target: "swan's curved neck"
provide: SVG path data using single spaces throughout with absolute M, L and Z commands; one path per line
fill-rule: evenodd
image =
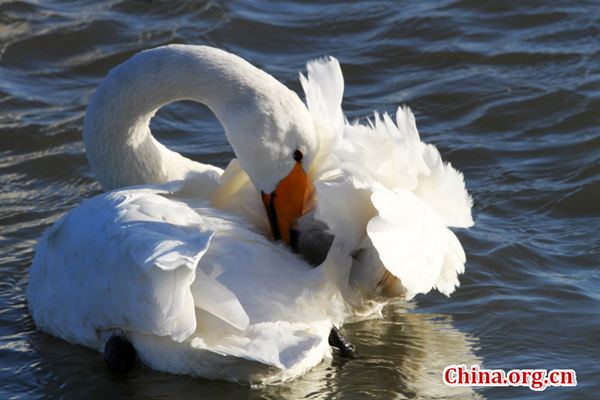
M 87 109 L 84 125 L 83 136 L 89 161 L 94 172 L 105 190 L 134 185 L 160 183 L 178 179 L 186 179 L 193 175 L 204 176 L 206 185 L 209 181 L 215 182 L 221 170 L 215 167 L 196 163 L 168 149 L 156 141 L 150 133 L 149 122 L 159 108 L 169 103 L 180 100 L 193 100 L 204 104 L 212 110 L 225 128 L 229 140 L 235 151 L 240 139 L 232 137 L 247 123 L 254 124 L 258 114 L 268 114 L 273 92 L 281 91 L 283 86 L 273 78 L 238 57 L 217 49 L 201 46 L 172 45 L 143 52 L 113 70 L 96 91 Z

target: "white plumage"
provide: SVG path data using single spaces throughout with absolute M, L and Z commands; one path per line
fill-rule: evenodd
M 399 108 L 395 125 L 387 115 L 378 116 L 367 126 L 347 123 L 341 108 L 344 84 L 338 61 L 332 58 L 308 63 L 308 77 L 300 76 L 309 107 L 270 76 L 229 53 L 200 46 L 169 46 L 142 53 L 113 71 L 97 91 L 86 114 L 84 137 L 90 163 L 105 189 L 144 184 L 95 197 L 65 216 L 44 234 L 31 267 L 28 294 L 30 310 L 39 328 L 74 343 L 100 349 L 113 332 L 123 332 L 132 342 L 142 362 L 153 369 L 247 383 L 270 383 L 295 378 L 330 355 L 327 339 L 332 325 L 341 325 L 351 309 L 355 315 L 373 314 L 392 297 L 410 298 L 435 288 L 448 296 L 458 284 L 457 275 L 464 271 L 465 254 L 450 228 L 471 226 L 470 201 L 461 174 L 443 162 L 434 146 L 421 143 L 411 110 Z M 240 161 L 233 160 L 225 171 L 187 160 L 156 142 L 148 129 L 149 120 L 160 106 L 181 99 L 191 99 L 207 103 L 222 123 Z M 270 241 L 270 227 L 260 193 L 270 193 L 295 165 L 291 156 L 299 149 L 304 153 L 301 166 L 317 193 L 305 204 L 306 214 L 298 221 L 300 251 L 320 265 L 314 268 L 280 244 Z M 150 186 L 175 179 L 179 182 Z
M 326 223 L 336 238 L 356 250 L 350 285 L 359 286 L 361 297 L 346 298 L 356 306 L 368 299 L 378 299 L 383 302 L 394 296 L 403 296 L 407 301 L 419 293 L 426 293 L 435 288 L 448 296 L 459 284 L 457 275 L 464 271 L 465 254 L 455 235 L 447 227 L 468 227 L 472 225 L 471 210 L 472 201 L 465 188 L 463 176 L 448 164 L 442 162 L 440 154 L 434 146 L 421 142 L 412 112 L 406 107 L 399 107 L 395 124 L 387 114 L 381 116 L 375 112 L 374 120 L 367 125 L 351 124 L 343 117 L 341 106 L 343 79 L 339 64 L 335 57 L 311 62 L 308 66 L 308 77 L 300 76 L 309 109 L 327 145 L 320 153 L 313 167 L 319 199 L 315 210 L 316 218 Z M 400 281 L 390 278 L 389 272 Z
M 112 191 L 91 199 L 65 216 L 46 232 L 39 245 L 31 271 L 28 296 L 29 306 L 39 328 L 73 343 L 102 350 L 107 339 L 112 333 L 126 332 L 144 364 L 159 370 L 250 383 L 270 383 L 293 378 L 330 355 L 327 339 L 333 323 L 341 324 L 344 307 L 335 285 L 324 275 L 328 269 L 343 265 L 343 260 L 327 262 L 322 268 L 314 269 L 283 247 L 258 234 L 245 220 L 188 199 L 176 197 L 183 184 L 177 183 Z

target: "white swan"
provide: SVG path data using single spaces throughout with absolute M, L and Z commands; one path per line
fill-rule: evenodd
M 294 378 L 329 355 L 328 337 L 333 323 L 342 323 L 343 301 L 334 301 L 337 291 L 325 276 L 328 268 L 314 269 L 280 245 L 272 242 L 242 219 L 207 206 L 202 194 L 215 192 L 221 170 L 195 163 L 163 147 L 150 136 L 148 123 L 158 108 L 175 100 L 190 99 L 205 103 L 218 116 L 242 165 L 270 211 L 273 231 L 289 243 L 291 223 L 302 213 L 307 190 L 307 175 L 319 145 L 312 118 L 299 98 L 273 78 L 235 56 L 211 47 L 169 46 L 142 53 L 112 71 L 94 95 L 85 117 L 84 138 L 89 161 L 106 191 L 120 186 L 180 180 L 165 186 L 147 186 L 113 191 L 88 201 L 58 221 L 41 239 L 31 270 L 27 301 L 38 328 L 75 343 L 102 350 L 110 335 L 123 332 L 133 344 L 142 363 L 154 369 L 248 383 L 274 382 Z M 331 261 L 325 264 L 336 268 L 342 264 Z
M 177 183 L 117 190 L 91 199 L 65 216 L 46 232 L 39 246 L 31 269 L 28 293 L 29 306 L 38 328 L 68 341 L 103 351 L 106 342 L 114 334 L 123 332 L 133 345 L 142 364 L 152 369 L 213 379 L 223 379 L 248 384 L 273 383 L 294 378 L 330 356 L 328 338 L 333 323 L 341 324 L 343 315 L 343 302 L 332 278 L 334 264 L 328 261 L 322 267 L 314 269 L 287 250 L 258 234 L 242 219 L 185 198 L 176 197 L 183 184 Z
M 58 221 L 42 238 L 30 270 L 29 307 L 39 328 L 69 341 L 100 349 L 114 332 L 123 332 L 132 342 L 142 362 L 153 369 L 249 383 L 269 383 L 294 378 L 329 356 L 328 336 L 331 325 L 344 322 L 344 299 L 359 316 L 376 312 L 390 297 L 408 298 L 435 288 L 447 294 L 454 290 L 464 266 L 464 251 L 447 226 L 470 226 L 470 202 L 461 174 L 442 162 L 435 148 L 421 143 L 409 109 L 399 109 L 397 126 L 386 116 L 369 127 L 347 123 L 340 108 L 344 82 L 336 59 L 310 62 L 308 78 L 301 77 L 309 109 L 294 94 L 270 76 L 231 54 L 207 47 L 172 45 L 140 53 L 111 72 L 95 94 L 85 115 L 84 140 L 90 164 L 105 191 L 133 185 L 147 185 L 110 192 L 89 201 Z M 149 120 L 161 106 L 183 98 L 205 103 L 220 120 L 239 160 L 231 163 L 226 171 L 191 161 L 165 148 L 150 135 Z M 321 252 L 315 270 L 283 247 L 264 238 L 272 234 L 308 255 Z

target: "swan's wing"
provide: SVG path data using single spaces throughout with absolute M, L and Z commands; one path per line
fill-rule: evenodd
M 416 196 L 426 203 L 431 206 L 442 220 L 446 226 L 466 228 L 474 224 L 471 214 L 472 200 L 465 187 L 464 179 L 462 174 L 452 167 L 450 163 L 444 163 L 438 150 L 433 145 L 429 144 L 421 143 L 423 159 L 428 168 L 431 171 L 429 175 L 420 174 L 418 178 L 418 185 L 413 192 Z
M 254 383 L 294 377 L 315 365 L 329 354 L 328 338 L 332 323 L 339 324 L 343 319 L 344 305 L 336 286 L 330 284 L 321 268 L 313 268 L 281 245 L 270 241 L 245 227 L 248 223 L 213 208 L 197 207 L 196 211 L 202 215 L 206 225 L 215 231 L 209 248 L 197 266 L 197 276 L 204 275 L 215 280 L 210 286 L 221 285 L 229 290 L 242 305 L 247 316 L 248 326 L 242 330 L 232 324 L 224 324 L 220 312 L 215 312 L 207 305 L 196 309 L 197 330 L 180 346 L 174 346 L 167 339 L 136 335 L 134 343 L 146 364 L 154 368 L 181 373 L 198 373 L 203 376 L 240 380 Z M 204 285 L 197 278 L 190 288 L 194 297 L 206 293 Z M 224 299 L 219 304 L 227 303 L 222 291 L 217 297 Z M 157 339 L 161 346 L 153 345 Z
M 249 324 L 249 318 L 236 295 L 224 285 L 216 280 L 219 274 L 209 276 L 201 269 L 197 269 L 197 277 L 191 288 L 191 292 L 194 299 L 194 303 L 196 307 L 202 309 L 228 323 L 237 329 L 242 330 L 246 329 Z
M 205 220 L 215 231 L 209 251 L 200 261 L 198 270 L 212 276 L 236 295 L 249 318 L 249 325 L 243 332 L 216 323 L 215 319 L 203 312 L 197 319 L 198 327 L 193 339 L 198 339 L 195 344 L 204 343 L 206 349 L 223 355 L 240 358 L 284 369 L 301 364 L 308 355 L 321 359 L 328 350 L 327 340 L 332 323 L 339 324 L 343 319 L 344 305 L 340 298 L 339 289 L 330 276 L 325 277 L 325 271 L 322 267 L 314 268 L 283 246 L 249 230 L 232 216 L 226 216 L 216 210 L 200 210 Z M 342 268 L 342 262 L 337 259 L 328 264 L 332 268 Z M 193 282 L 191 289 L 195 296 L 198 282 Z
M 253 362 L 257 368 L 259 364 L 276 368 L 280 370 L 286 370 L 302 368 L 301 364 L 314 365 L 321 361 L 329 351 L 328 338 L 332 325 L 329 320 L 325 319 L 320 321 L 312 321 L 306 324 L 299 322 L 280 321 L 276 320 L 252 324 L 239 335 L 229 333 L 221 336 L 215 340 L 211 335 L 194 336 L 190 344 L 196 349 L 205 350 L 230 359 L 229 364 L 235 363 L 235 358 Z M 198 314 L 198 319 L 205 318 L 204 314 Z
M 338 145 L 341 140 L 342 133 L 344 128 L 345 118 L 341 106 L 344 88 L 344 80 L 338 60 L 333 57 L 327 57 L 322 59 L 312 61 L 307 64 L 308 75 L 306 77 L 300 73 L 300 80 L 305 94 L 308 107 L 312 117 L 316 121 L 323 127 L 327 126 L 330 128 L 320 133 L 321 149 L 331 149 Z
M 451 293 L 458 284 L 457 275 L 464 271 L 464 251 L 455 236 L 447 227 L 468 227 L 472 225 L 471 210 L 472 201 L 465 188 L 462 174 L 443 162 L 436 147 L 421 142 L 417 129 L 414 116 L 408 107 L 399 107 L 395 124 L 387 114 L 375 114 L 374 119 L 365 125 L 347 123 L 340 108 L 343 85 L 339 63 L 334 59 L 324 59 L 307 64 L 308 78 L 300 77 L 311 114 L 318 121 L 319 133 L 323 136 L 321 152 L 330 152 L 336 155 L 317 165 L 316 186 L 319 195 L 315 214 L 316 218 L 326 223 L 330 232 L 356 249 L 350 283 L 359 287 L 363 298 L 401 296 L 408 298 L 435 288 L 446 294 Z M 370 194 L 370 201 L 364 202 L 363 191 Z M 354 193 L 346 186 L 349 182 L 354 187 Z M 341 120 L 346 121 L 340 129 Z M 360 217 L 371 214 L 367 219 Z
M 315 217 L 326 224 L 330 233 L 336 237 L 337 242 L 343 244 L 346 248 L 353 249 L 358 249 L 366 233 L 366 225 L 370 219 L 376 215 L 376 209 L 374 208 L 370 199 L 371 194 L 369 190 L 360 188 L 356 188 L 350 183 L 343 181 L 337 182 L 317 182 L 315 186 L 318 192 L 318 199 L 315 211 Z
M 312 61 L 307 64 L 308 75 L 306 77 L 300 74 L 300 80 L 306 96 L 307 105 L 319 136 L 320 145 L 318 154 L 314 161 L 309 175 L 311 181 L 321 180 L 339 174 L 337 167 L 340 161 L 332 151 L 342 145 L 342 137 L 346 120 L 341 107 L 344 88 L 344 80 L 338 60 L 333 57 L 326 57 L 319 60 Z
M 177 341 L 185 340 L 196 329 L 195 302 L 189 287 L 195 279 L 197 263 L 209 247 L 213 232 L 204 228 L 202 219 L 185 204 L 166 199 L 159 194 L 170 188 L 166 185 L 162 190 L 140 188 L 111 192 L 92 199 L 65 216 L 43 236 L 30 271 L 29 305 L 38 326 L 70 341 L 96 347 L 101 339 L 98 333 L 108 330 L 125 330 L 171 337 Z M 229 303 L 223 307 L 229 310 L 220 314 L 226 318 L 232 310 L 236 316 L 229 321 L 240 327 L 241 304 L 237 310 Z M 217 286 L 210 295 L 220 294 Z M 213 280 L 202 275 L 199 280 Z
M 458 283 L 456 275 L 463 272 L 464 255 L 453 234 L 444 225 L 441 219 L 430 206 L 420 200 L 412 193 L 402 189 L 395 192 L 390 191 L 382 186 L 376 186 L 371 199 L 378 211 L 378 215 L 369 221 L 367 228 L 368 235 L 387 270 L 399 279 L 407 291 L 406 296 L 408 300 L 418 293 L 426 293 L 436 286 L 444 294 L 450 294 Z M 443 275 L 443 284 L 440 280 Z
M 359 165 L 344 154 L 339 155 L 343 161 L 342 168 L 356 186 L 368 187 L 373 194 L 371 199 L 378 215 L 370 220 L 367 227 L 369 240 L 379 255 L 379 259 L 389 272 L 399 279 L 406 290 L 405 297 L 409 299 L 418 293 L 426 293 L 434 287 L 448 296 L 459 283 L 457 275 L 464 271 L 465 256 L 462 247 L 448 226 L 467 227 L 472 225 L 470 197 L 466 191 L 462 175 L 448 164 L 444 164 L 437 149 L 420 141 L 412 113 L 406 107 L 398 109 L 396 125 L 387 115 L 375 117 L 375 122 L 368 127 L 355 126 L 347 128 L 349 147 L 362 155 L 363 164 Z M 371 270 L 376 277 L 384 278 L 377 262 L 361 263 L 359 267 Z M 370 273 L 362 272 L 354 275 L 363 277 L 363 284 Z M 367 173 L 359 174 L 355 172 L 362 165 Z M 378 281 L 378 287 L 385 288 L 383 281 Z M 387 284 L 396 282 L 388 280 Z
M 145 335 L 131 335 L 132 342 L 137 350 L 144 365 L 154 369 L 207 378 L 233 381 L 246 384 L 278 383 L 295 378 L 319 363 L 326 357 L 330 357 L 330 350 L 327 339 L 332 325 L 326 320 L 319 324 L 313 324 L 310 330 L 306 325 L 303 330 L 298 324 L 275 322 L 250 325 L 241 336 L 231 334 L 214 338 L 195 335 L 183 343 L 179 344 L 165 337 Z M 203 320 L 209 314 L 197 313 L 197 320 Z

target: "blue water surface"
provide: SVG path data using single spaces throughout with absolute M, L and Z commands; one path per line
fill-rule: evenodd
M 60 1 L 8 0 L 0 2 L 0 305 L 0 398 L 9 398 L 311 398 L 489 398 L 593 399 L 600 390 L 600 232 L 600 8 L 595 1 L 540 1 L 466 0 L 413 1 L 182 1 Z M 405 303 L 386 307 L 383 319 L 347 325 L 344 330 L 364 358 L 323 363 L 300 379 L 277 386 L 256 388 L 160 373 L 138 368 L 125 380 L 108 372 L 100 354 L 38 332 L 28 312 L 25 293 L 36 239 L 63 214 L 102 191 L 86 160 L 81 135 L 85 106 L 107 72 L 141 50 L 171 43 L 208 44 L 236 53 L 301 94 L 298 74 L 309 60 L 328 55 L 338 57 L 347 83 L 343 106 L 349 118 L 364 118 L 374 111 L 394 113 L 401 103 L 413 108 L 422 139 L 437 146 L 445 160 L 464 173 L 468 189 L 474 200 L 474 228 L 457 232 L 468 258 L 460 288 L 449 298 L 434 292 Z M 204 106 L 183 101 L 161 109 L 151 124 L 159 141 L 193 159 L 223 167 L 234 155 L 217 120 Z M 447 387 L 440 378 L 444 367 L 451 364 L 479 365 L 483 368 L 575 369 L 577 387 L 551 387 L 539 393 L 524 387 L 483 388 Z

